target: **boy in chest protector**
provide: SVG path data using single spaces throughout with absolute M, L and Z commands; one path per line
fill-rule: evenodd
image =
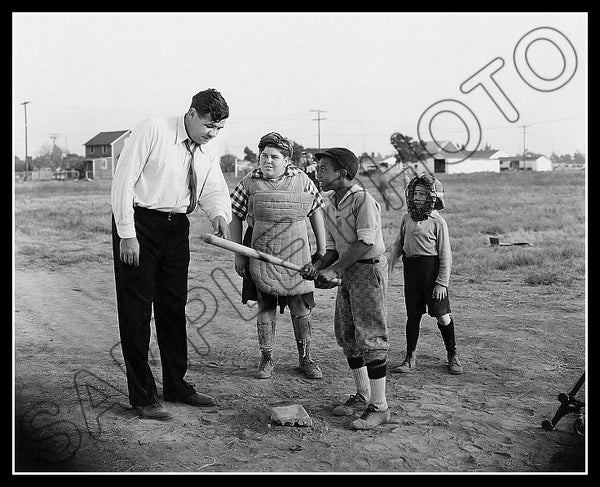
M 322 211 L 323 199 L 318 189 L 311 179 L 291 162 L 293 143 L 275 131 L 261 137 L 259 144 L 259 166 L 242 178 L 231 194 L 232 207 L 231 240 L 301 266 L 325 254 L 325 233 Z M 302 278 L 298 272 L 255 259 L 235 254 L 235 271 L 243 278 L 242 299 L 243 304 L 250 300 L 258 302 L 257 335 L 261 359 L 255 377 L 261 379 L 271 378 L 275 367 L 273 355 L 278 305 L 282 314 L 287 305 L 289 309 L 299 357 L 299 369 L 310 379 L 322 379 L 322 371 L 311 356 L 312 333 L 310 315 L 315 303 L 313 293 L 315 284 Z M 316 252 L 311 253 L 307 221 L 307 217 L 316 240 Z M 243 220 L 247 222 L 246 231 L 242 239 Z

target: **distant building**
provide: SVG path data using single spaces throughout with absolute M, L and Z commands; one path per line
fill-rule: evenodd
M 429 156 L 434 157 L 438 152 L 455 153 L 460 150 L 450 141 L 446 140 L 440 141 L 424 141 L 422 145 L 429 155 Z
M 84 168 L 85 172 L 85 177 L 89 179 L 109 179 L 113 177 L 118 159 L 123 149 L 125 141 L 131 133 L 131 130 L 120 130 L 122 131 L 101 132 L 84 144 L 85 150 Z
M 552 164 L 550 159 L 543 155 L 537 154 L 527 154 L 525 157 L 521 156 L 506 156 L 500 158 L 500 171 L 518 170 L 539 171 L 553 171 Z
M 433 173 L 461 174 L 479 172 L 500 172 L 500 166 L 499 159 L 508 155 L 504 151 L 496 149 L 471 151 L 457 150 L 452 151 L 446 150 L 440 150 L 423 161 L 419 169 L 419 163 L 414 165 L 415 172 L 422 172 L 426 170 Z

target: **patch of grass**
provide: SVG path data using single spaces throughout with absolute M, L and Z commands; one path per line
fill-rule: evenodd
M 560 285 L 564 283 L 564 275 L 558 271 L 552 270 L 542 270 L 536 270 L 527 274 L 524 278 L 524 282 L 532 286 L 537 286 Z
M 484 173 L 459 175 L 435 174 L 445 186 L 446 208 L 441 213 L 448 223 L 453 254 L 452 275 L 459 275 L 468 282 L 478 282 L 492 275 L 499 279 L 520 279 L 533 286 L 557 285 L 562 286 L 579 286 L 585 273 L 585 173 L 554 172 L 548 173 L 516 172 L 507 174 Z M 15 221 L 16 253 L 19 263 L 53 265 L 69 265 L 110 257 L 111 212 L 110 203 L 110 180 L 87 182 L 64 182 L 24 183 L 15 186 Z M 387 247 L 391 246 L 397 235 L 398 225 L 407 208 L 386 211 L 382 197 L 367 179 L 362 184 L 381 203 L 383 236 Z M 532 247 L 490 247 L 489 236 L 496 236 L 507 242 L 530 242 Z M 228 173 L 226 179 L 231 190 L 239 179 Z M 201 244 L 191 239 L 192 251 Z M 199 214 L 193 218 L 204 222 L 207 218 Z
M 546 261 L 546 257 L 540 252 L 531 251 L 531 248 L 514 248 L 504 254 L 505 255 L 500 254 L 496 260 L 496 268 L 500 270 L 508 270 L 520 267 L 524 267 L 537 265 L 540 266 Z M 498 249 L 501 251 L 505 249 Z

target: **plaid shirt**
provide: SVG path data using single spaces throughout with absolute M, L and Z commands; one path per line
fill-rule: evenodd
M 230 194 L 231 200 L 232 213 L 238 216 L 241 220 L 245 220 L 248 212 L 248 202 L 249 196 L 245 183 L 246 177 L 241 180 Z M 322 196 L 317 187 L 310 178 L 306 177 L 307 181 L 304 191 L 312 195 L 313 201 L 311 208 L 307 216 L 311 217 L 315 211 L 324 206 L 324 201 Z M 301 170 L 292 164 L 288 164 L 285 169 L 283 177 L 295 177 L 299 174 L 304 174 Z M 250 178 L 257 178 L 266 179 L 263 174 L 261 168 L 256 168 L 250 173 Z

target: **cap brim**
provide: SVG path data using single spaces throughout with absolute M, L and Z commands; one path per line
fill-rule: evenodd
M 313 157 L 319 158 L 323 156 L 334 157 L 333 155 L 326 151 L 322 152 L 317 152 L 313 153 Z

